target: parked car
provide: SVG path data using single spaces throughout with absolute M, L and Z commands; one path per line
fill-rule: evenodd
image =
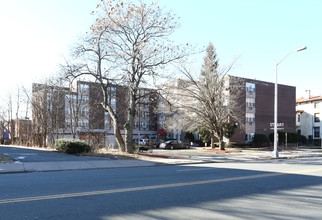
M 149 139 L 140 139 L 138 143 L 140 145 L 148 145 L 149 143 Z
M 161 140 L 157 139 L 152 139 L 151 144 L 153 147 L 154 148 L 159 148 L 160 144 L 161 144 Z
M 185 144 L 180 142 L 176 140 L 171 140 L 161 143 L 159 147 L 162 149 L 162 148 L 165 149 L 180 149 L 184 148 L 188 149 L 191 147 L 187 144 Z

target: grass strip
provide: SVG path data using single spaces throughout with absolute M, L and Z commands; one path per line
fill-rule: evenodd
M 10 157 L 0 154 L 0 163 L 3 162 L 13 162 L 13 161 Z

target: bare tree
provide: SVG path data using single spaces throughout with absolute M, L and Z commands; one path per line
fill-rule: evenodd
M 96 22 L 91 28 L 91 33 L 86 36 L 85 42 L 76 48 L 76 55 L 88 61 L 85 65 L 68 65 L 68 75 L 75 77 L 83 75 L 89 75 L 95 78 L 96 82 L 100 83 L 104 99 L 102 106 L 108 111 L 114 126 L 114 133 L 120 149 L 133 154 L 133 130 L 136 112 L 136 108 L 139 98 L 139 88 L 145 85 L 151 84 L 161 76 L 162 68 L 168 64 L 184 57 L 190 53 L 188 49 L 175 45 L 167 38 L 178 28 L 177 18 L 169 12 L 166 12 L 159 7 L 156 2 L 148 3 L 141 1 L 137 4 L 130 2 L 118 0 L 114 1 L 110 0 L 106 0 L 97 6 L 99 11 L 92 13 L 98 15 Z M 125 130 L 125 142 L 120 132 L 121 126 L 117 115 L 108 102 L 107 88 L 114 83 L 126 86 L 128 91 L 128 98 L 127 121 L 123 126 Z
M 65 123 L 65 127 L 71 134 L 73 139 L 75 139 L 76 138 L 77 130 L 79 123 L 79 118 L 81 109 L 83 104 L 82 99 L 83 101 L 83 90 L 80 90 L 80 92 L 76 92 L 70 89 L 67 93 L 65 97 L 65 115 L 66 119 Z M 71 82 L 69 82 L 69 87 L 72 87 Z
M 207 48 L 207 54 L 205 58 L 199 78 L 196 78 L 187 68 L 182 68 L 182 73 L 186 76 L 187 80 L 179 80 L 175 86 L 177 93 L 172 95 L 174 98 L 172 103 L 175 110 L 171 112 L 172 117 L 178 117 L 176 126 L 191 131 L 196 131 L 200 133 L 205 133 L 209 135 L 211 139 L 211 146 L 214 147 L 214 141 L 216 137 L 219 142 L 220 149 L 224 150 L 224 137 L 231 137 L 234 129 L 235 123 L 241 124 L 241 118 L 239 114 L 240 110 L 240 105 L 238 100 L 241 96 L 243 90 L 242 84 L 231 79 L 227 74 L 232 66 L 232 65 L 225 69 L 220 69 L 213 44 L 212 46 L 211 42 Z
M 64 115 L 65 99 L 65 95 L 69 88 L 64 87 L 62 81 L 58 78 L 54 77 L 50 79 L 46 79 L 45 83 L 39 84 L 33 84 L 32 99 L 31 98 L 32 110 L 33 125 L 34 137 L 34 143 L 40 146 L 47 147 L 48 144 L 53 145 L 56 139 L 63 133 L 64 129 L 65 120 Z M 47 140 L 49 141 L 47 144 Z
M 26 137 L 25 139 L 26 133 L 26 129 L 21 128 L 23 127 L 27 128 L 22 121 L 27 119 L 23 116 L 28 107 L 27 102 L 28 98 L 24 92 L 24 87 L 20 85 L 17 85 L 16 89 L 8 93 L 3 101 L 4 105 L 1 108 L 1 113 L 0 115 L 2 135 L 4 137 L 3 132 L 6 132 L 10 135 L 5 138 L 10 138 L 12 143 L 18 143 L 20 144 L 26 142 Z

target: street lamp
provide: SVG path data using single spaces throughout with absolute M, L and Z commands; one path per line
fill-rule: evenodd
M 306 45 L 305 47 L 302 47 L 290 52 L 283 57 L 280 61 L 275 64 L 275 87 L 274 104 L 274 146 L 273 157 L 278 158 L 278 152 L 277 145 L 278 147 L 277 132 L 277 128 L 278 104 L 278 93 L 277 76 L 277 68 L 278 66 L 286 57 L 295 52 L 298 52 L 307 49 Z

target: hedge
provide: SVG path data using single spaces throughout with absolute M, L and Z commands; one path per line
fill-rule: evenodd
M 55 146 L 56 150 L 65 152 L 70 154 L 85 153 L 90 152 L 92 147 L 85 142 L 80 140 L 68 139 L 58 139 L 57 141 L 56 139 Z
M 258 147 L 267 146 L 269 145 L 269 140 L 267 136 L 263 134 L 255 134 L 253 138 L 253 140 L 254 146 Z

